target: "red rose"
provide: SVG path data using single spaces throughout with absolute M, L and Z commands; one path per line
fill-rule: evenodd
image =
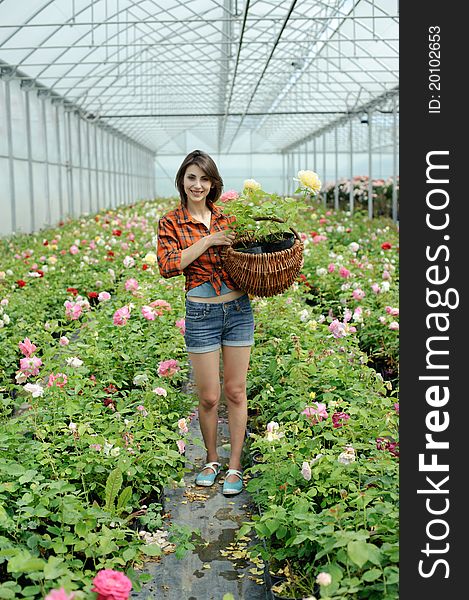
M 150 267 L 146 264 L 143 264 L 142 266 L 142 270 L 144 270 L 144 271 L 148 269 Z
M 112 234 L 118 237 L 122 235 L 122 231 L 119 229 L 113 229 L 112 232 Z
M 89 291 L 88 296 L 91 300 L 91 298 L 96 298 L 98 297 L 98 293 L 96 292 L 90 292 Z
M 16 283 L 18 286 L 19 287 L 23 287 L 27 284 L 26 283 L 25 281 L 20 279 L 21 280 L 17 280 Z
M 385 243 L 381 244 L 381 248 L 384 250 L 388 250 L 392 248 L 392 245 L 388 242 L 383 242 Z
M 78 290 L 76 288 L 70 287 L 65 290 L 70 293 L 74 296 L 76 296 L 78 294 Z

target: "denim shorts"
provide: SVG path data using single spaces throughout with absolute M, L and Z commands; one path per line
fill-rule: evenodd
M 236 299 L 222 303 L 214 303 L 194 302 L 186 298 L 185 335 L 186 351 L 193 353 L 203 353 L 218 350 L 223 346 L 236 346 L 241 347 L 254 345 L 254 318 L 249 296 L 246 294 Z

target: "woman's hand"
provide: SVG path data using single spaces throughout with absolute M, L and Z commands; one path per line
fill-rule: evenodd
M 222 245 L 226 246 L 230 246 L 233 242 L 236 236 L 232 230 L 226 229 L 228 230 L 219 231 L 207 236 L 210 243 L 208 244 L 211 246 Z

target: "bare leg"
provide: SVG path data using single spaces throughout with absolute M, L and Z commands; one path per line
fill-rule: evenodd
M 227 404 L 231 451 L 229 468 L 241 470 L 241 457 L 244 441 L 247 422 L 247 407 L 246 384 L 247 373 L 249 365 L 251 347 L 243 347 L 223 346 L 222 350 L 223 354 L 224 372 L 224 393 Z M 231 474 L 228 481 L 236 481 L 237 477 Z
M 189 353 L 189 357 L 192 365 L 195 383 L 199 400 L 199 419 L 200 427 L 207 452 L 207 462 L 219 461 L 217 447 L 218 411 L 218 407 L 220 396 L 219 350 L 211 352 L 203 353 Z M 211 473 L 210 469 L 205 469 L 203 473 Z

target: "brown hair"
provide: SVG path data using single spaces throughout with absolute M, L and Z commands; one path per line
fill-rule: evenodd
M 206 199 L 209 209 L 219 198 L 223 188 L 223 181 L 216 165 L 212 158 L 207 154 L 200 150 L 194 150 L 186 156 L 178 170 L 175 179 L 175 184 L 179 192 L 182 204 L 186 207 L 187 201 L 187 197 L 184 188 L 184 177 L 186 170 L 189 166 L 194 164 L 204 171 L 210 181 L 212 187 Z

